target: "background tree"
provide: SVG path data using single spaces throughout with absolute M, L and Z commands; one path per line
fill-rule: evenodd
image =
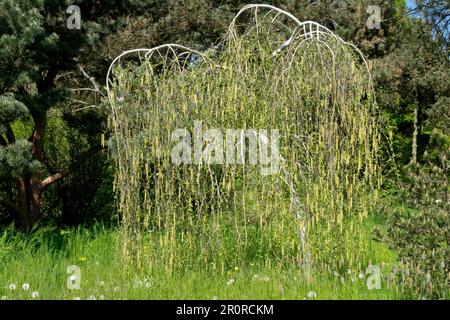
M 54 118 L 74 111 L 67 103 L 68 99 L 84 93 L 70 90 L 70 84 L 77 83 L 78 89 L 84 76 L 82 57 L 90 52 L 94 52 L 97 44 L 107 34 L 114 31 L 121 16 L 127 15 L 132 9 L 139 13 L 153 4 L 148 2 L 144 4 L 139 1 L 80 1 L 82 16 L 82 30 L 69 30 L 66 25 L 68 1 L 23 0 L 19 1 L 5 0 L 0 3 L 0 168 L 2 186 L 0 201 L 22 228 L 29 229 L 43 216 L 42 207 L 43 193 L 51 186 L 75 172 L 87 161 L 88 157 L 101 150 L 100 139 L 90 139 L 64 167 L 56 166 L 47 153 L 45 141 L 50 118 Z M 69 126 L 73 124 L 78 132 L 94 136 L 101 131 L 101 113 L 88 111 L 81 114 L 84 118 L 81 126 L 77 125 L 75 119 L 79 119 L 78 115 L 72 118 L 66 117 L 66 122 Z M 25 125 L 24 135 L 18 135 L 15 126 Z M 96 83 L 93 77 L 89 77 L 88 81 L 91 86 Z M 65 108 L 59 114 L 54 108 Z M 99 91 L 98 85 L 94 85 L 94 91 Z M 88 100 L 83 103 L 89 105 Z M 61 142 L 55 139 L 56 144 Z
M 450 4 L 448 0 L 417 0 L 413 1 L 410 1 L 410 14 L 415 14 L 423 17 L 425 20 L 432 28 L 436 37 L 445 39 L 445 42 L 449 40 L 450 32 L 449 34 L 450 22 Z

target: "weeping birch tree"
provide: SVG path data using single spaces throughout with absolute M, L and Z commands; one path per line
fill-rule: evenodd
M 235 259 L 243 257 L 252 245 L 251 232 L 256 229 L 261 232 L 265 251 L 273 253 L 274 260 L 284 263 L 296 263 L 305 270 L 357 266 L 364 260 L 362 228 L 381 183 L 379 156 L 381 135 L 369 64 L 359 50 L 324 27 L 312 21 L 302 22 L 286 11 L 267 5 L 248 5 L 243 8 L 232 21 L 224 38 L 218 45 L 205 52 L 199 52 L 173 43 L 149 49 L 130 50 L 117 57 L 111 65 L 107 78 L 108 95 L 111 108 L 110 126 L 114 134 L 110 142 L 116 162 L 116 177 L 115 184 L 122 221 L 124 257 L 145 263 L 142 248 L 145 244 L 145 229 L 158 238 L 169 250 L 156 249 L 161 259 L 167 259 L 168 268 L 176 268 L 178 259 L 189 252 L 201 252 L 199 258 L 205 263 L 214 263 L 214 250 L 218 250 L 228 236 L 224 230 L 232 230 L 236 246 Z M 263 175 L 257 162 L 245 161 L 222 164 L 200 161 L 210 155 L 211 145 L 221 144 L 229 129 L 241 129 L 247 136 L 258 136 L 257 145 L 259 152 L 274 142 L 269 130 L 280 132 L 277 147 L 268 149 L 276 153 L 278 169 L 274 174 Z M 199 146 L 199 161 L 175 165 L 172 160 L 173 146 L 173 132 L 184 132 L 181 140 L 189 151 L 192 136 L 214 130 L 213 136 L 203 137 Z M 200 233 L 204 242 L 193 241 Z M 181 243 L 189 248 L 180 253 Z M 207 240 L 212 232 L 216 241 Z M 242 143 L 248 147 L 251 139 Z M 217 154 L 223 151 L 214 147 Z

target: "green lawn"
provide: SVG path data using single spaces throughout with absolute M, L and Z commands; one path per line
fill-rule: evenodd
M 388 249 L 386 245 L 367 238 L 367 248 L 373 264 L 380 266 L 382 274 L 382 289 L 369 290 L 364 276 L 357 271 L 349 270 L 340 274 L 320 274 L 314 273 L 312 278 L 306 279 L 296 265 L 279 264 L 263 261 L 242 262 L 238 265 L 219 266 L 212 264 L 207 267 L 198 262 L 187 263 L 183 262 L 182 267 L 172 270 L 158 257 L 158 247 L 152 253 L 152 264 L 145 264 L 140 268 L 126 267 L 120 258 L 119 234 L 116 229 L 98 226 L 88 229 L 78 229 L 62 232 L 55 230 L 40 230 L 32 235 L 14 234 L 11 229 L 2 232 L 0 240 L 0 295 L 3 299 L 31 299 L 33 291 L 39 293 L 38 299 L 206 299 L 306 299 L 314 298 L 319 299 L 399 299 L 403 298 L 387 282 L 391 267 L 395 261 L 395 254 Z M 81 274 L 80 289 L 69 290 L 67 286 L 68 275 L 65 271 L 70 264 L 80 266 Z M 369 218 L 367 226 L 368 232 L 377 221 Z M 27 290 L 22 289 L 25 283 L 31 287 Z M 16 286 L 15 291 L 9 288 L 11 284 Z

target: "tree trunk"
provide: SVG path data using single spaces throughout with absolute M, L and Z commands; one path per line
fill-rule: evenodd
M 74 171 L 79 169 L 90 156 L 104 149 L 100 144 L 82 153 L 76 161 L 66 170 L 58 172 L 41 180 L 39 173 L 19 177 L 16 182 L 17 186 L 17 199 L 8 199 L 3 201 L 11 212 L 13 212 L 19 227 L 24 230 L 29 230 L 42 218 L 41 207 L 42 193 L 47 188 L 70 174 Z M 38 129 L 33 134 L 32 140 L 34 143 L 33 154 L 36 158 L 43 159 L 43 152 L 42 145 L 37 142 L 42 142 L 43 136 Z
M 26 230 L 30 230 L 41 217 L 41 189 L 39 185 L 35 183 L 35 178 L 28 178 L 20 177 L 17 182 L 18 190 L 18 196 L 19 204 L 18 209 L 16 213 L 18 222 L 21 229 Z
M 41 195 L 43 188 L 40 180 L 36 173 L 29 176 L 19 177 L 17 180 L 18 202 L 18 212 L 16 212 L 18 222 L 21 229 L 30 230 L 41 217 Z M 44 136 L 47 124 L 46 113 L 37 114 L 33 114 L 34 125 L 34 129 L 30 139 L 32 146 L 32 154 L 34 158 L 42 162 L 43 160 L 43 152 Z
M 414 112 L 414 128 L 412 146 L 412 154 L 410 164 L 417 164 L 418 158 L 417 160 L 418 148 L 418 137 L 420 133 L 419 120 L 419 108 L 420 107 L 416 106 Z
M 36 223 L 41 217 L 41 190 L 39 186 L 36 186 L 33 182 L 30 186 L 30 189 L 28 201 L 28 212 L 30 223 L 30 228 L 34 226 Z

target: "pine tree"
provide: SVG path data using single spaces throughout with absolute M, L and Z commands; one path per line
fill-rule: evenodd
M 67 27 L 66 22 L 70 15 L 66 11 L 71 2 L 62 0 L 1 0 L 0 6 L 0 202 L 13 215 L 19 226 L 25 229 L 31 229 L 42 216 L 42 194 L 50 186 L 68 176 L 82 165 L 88 157 L 102 149 L 100 144 L 94 145 L 81 154 L 64 169 L 53 169 L 46 156 L 45 144 L 50 110 L 66 101 L 72 94 L 67 81 L 57 81 L 57 77 L 63 74 L 74 73 L 86 75 L 79 61 L 95 52 L 96 44 L 105 36 L 113 32 L 120 18 L 133 10 L 140 12 L 152 3 L 141 1 L 96 1 L 92 0 L 80 1 L 79 6 L 81 10 L 81 29 Z M 19 123 L 25 124 L 30 127 L 30 132 L 21 134 L 13 128 Z M 89 76 L 89 81 L 94 83 L 94 79 Z M 94 116 L 90 121 L 99 121 Z

